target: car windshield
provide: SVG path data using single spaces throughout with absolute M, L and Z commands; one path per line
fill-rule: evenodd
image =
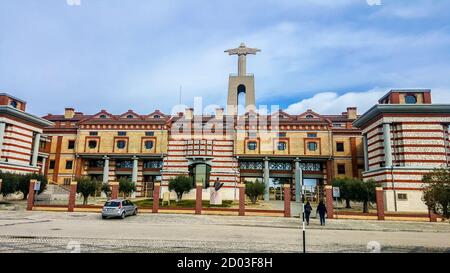
M 104 206 L 107 207 L 118 207 L 120 204 L 120 202 L 116 201 L 107 201 Z

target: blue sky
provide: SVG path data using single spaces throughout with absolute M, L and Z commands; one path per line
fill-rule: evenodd
M 240 42 L 262 50 L 258 55 L 248 57 L 247 71 L 255 74 L 257 104 L 278 104 L 291 113 L 299 113 L 309 108 L 324 114 L 341 113 L 348 106 L 358 106 L 360 113 L 375 103 L 380 96 L 392 88 L 431 88 L 434 102 L 450 104 L 450 1 L 426 0 L 256 0 L 252 1 L 172 0 L 157 1 L 143 0 L 82 0 L 79 6 L 68 5 L 72 0 L 0 0 L 0 92 L 6 92 L 26 100 L 29 111 L 39 115 L 63 113 L 64 107 L 73 107 L 85 113 L 95 113 L 102 109 L 119 114 L 131 109 L 144 115 L 158 108 L 168 113 L 179 100 L 179 87 L 182 86 L 182 103 L 193 106 L 194 96 L 202 96 L 205 104 L 226 105 L 228 73 L 236 73 L 236 57 L 225 54 L 224 50 L 238 46 Z

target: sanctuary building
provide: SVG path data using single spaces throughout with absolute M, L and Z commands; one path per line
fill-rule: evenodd
M 392 90 L 379 103 L 360 117 L 356 107 L 347 107 L 347 111 L 336 115 L 323 115 L 310 109 L 294 116 L 281 110 L 269 113 L 256 110 L 254 75 L 246 73 L 246 56 L 261 51 L 242 44 L 237 48 L 224 51 L 231 55 L 238 55 L 238 73 L 229 76 L 228 99 L 226 108 L 217 108 L 214 114 L 200 114 L 191 107 L 177 114 L 170 114 L 155 110 L 148 113 L 137 113 L 132 110 L 122 113 L 110 113 L 105 109 L 93 114 L 86 114 L 66 107 L 63 114 L 49 114 L 41 118 L 25 113 L 24 102 L 7 95 L 1 95 L 6 106 L 0 106 L 0 134 L 1 157 L 0 170 L 21 170 L 45 174 L 52 183 L 67 185 L 81 176 L 88 176 L 107 183 L 126 178 L 137 184 L 137 197 L 152 196 L 154 182 L 161 182 L 161 192 L 167 192 L 169 180 L 179 175 L 190 176 L 194 184 L 203 183 L 204 198 L 209 198 L 210 187 L 218 180 L 223 183 L 222 199 L 237 199 L 238 184 L 263 181 L 268 189 L 264 200 L 277 199 L 276 189 L 285 184 L 291 184 L 293 200 L 300 201 L 300 180 L 305 183 L 305 194 L 317 199 L 324 198 L 324 185 L 330 185 L 334 177 L 374 178 L 384 188 L 387 210 L 422 211 L 426 209 L 421 201 L 420 176 L 434 167 L 448 165 L 449 149 L 448 125 L 450 121 L 450 105 L 432 105 L 430 90 Z M 11 155 L 11 149 L 21 149 L 22 156 Z M 18 102 L 17 109 L 11 106 L 12 98 Z M 2 130 L 5 121 L 12 126 Z M 195 198 L 193 191 L 184 198 Z M 24 159 L 18 163 L 13 157 Z

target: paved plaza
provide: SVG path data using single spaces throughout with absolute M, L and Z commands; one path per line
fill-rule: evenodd
M 122 220 L 118 219 L 102 220 L 99 214 L 90 213 L 39 212 L 15 211 L 0 211 L 0 252 L 69 252 L 73 251 L 88 252 L 300 252 L 302 243 L 299 218 L 267 217 L 253 217 L 158 214 L 142 214 Z M 329 220 L 326 227 L 321 227 L 314 218 L 313 223 L 308 227 L 306 244 L 308 252 L 369 252 L 374 250 L 384 252 L 450 252 L 450 224 L 444 223 L 392 222 L 346 220 Z

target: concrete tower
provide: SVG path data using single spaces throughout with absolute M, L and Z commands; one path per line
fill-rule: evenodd
M 261 50 L 260 49 L 252 48 L 247 48 L 242 42 L 238 48 L 230 49 L 224 51 L 230 55 L 238 55 L 238 74 L 236 75 L 231 74 L 229 77 L 228 98 L 227 103 L 227 113 L 230 115 L 236 115 L 238 112 L 238 97 L 240 93 L 245 93 L 245 111 L 255 110 L 255 95 L 254 78 L 253 74 L 246 74 L 246 54 L 252 54 L 254 55 Z

